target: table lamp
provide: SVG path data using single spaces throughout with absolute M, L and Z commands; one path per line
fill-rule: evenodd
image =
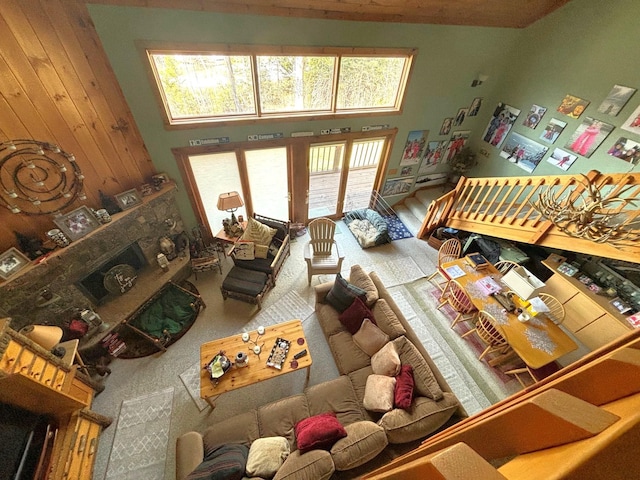
M 243 201 L 238 192 L 236 191 L 231 191 L 233 192 L 223 193 L 219 195 L 217 206 L 218 210 L 230 212 L 231 216 L 231 225 L 238 224 L 238 222 L 234 213 L 238 208 L 244 205 Z
M 30 340 L 39 345 L 49 352 L 59 343 L 62 338 L 63 334 L 62 328 L 56 326 L 36 325 L 29 325 L 22 328 L 19 333 L 30 339 Z

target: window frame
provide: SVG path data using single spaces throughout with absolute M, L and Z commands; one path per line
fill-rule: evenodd
M 383 115 L 398 115 L 402 113 L 406 93 L 418 50 L 414 48 L 377 48 L 331 47 L 269 46 L 245 45 L 202 44 L 184 45 L 147 43 L 139 45 L 154 93 L 159 104 L 165 127 L 171 129 L 200 128 L 207 125 L 216 126 L 251 124 L 278 121 L 289 121 L 293 119 L 320 120 L 340 118 L 369 117 Z M 254 84 L 254 100 L 256 108 L 256 114 L 232 114 L 222 117 L 195 117 L 187 119 L 173 119 L 152 57 L 153 54 L 177 55 L 181 54 L 232 55 L 250 55 L 252 69 L 251 73 Z M 262 112 L 261 107 L 256 57 L 261 55 L 284 56 L 329 56 L 336 57 L 330 110 L 292 111 L 273 113 Z M 392 107 L 381 107 L 337 109 L 338 80 L 340 73 L 340 61 L 342 57 L 368 57 L 406 57 L 395 102 Z

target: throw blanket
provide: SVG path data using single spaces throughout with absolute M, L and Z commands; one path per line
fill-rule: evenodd
M 367 248 L 375 246 L 377 237 L 379 233 L 372 223 L 367 220 L 353 219 L 348 225 L 350 230 L 362 248 Z

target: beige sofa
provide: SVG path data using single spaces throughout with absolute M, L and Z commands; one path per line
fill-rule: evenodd
M 182 480 L 201 463 L 205 455 L 221 444 L 240 443 L 248 446 L 257 438 L 279 436 L 287 438 L 292 451 L 273 479 L 328 479 L 337 471 L 349 470 L 360 466 L 374 458 L 390 444 L 410 442 L 427 436 L 467 415 L 376 274 L 367 275 L 376 292 L 369 291 L 368 299 L 376 298 L 372 308 L 377 324 L 394 342 L 402 363 L 412 363 L 417 392 L 409 410 L 395 409 L 384 414 L 369 412 L 362 406 L 367 378 L 372 372 L 370 357 L 357 347 L 338 319 L 339 313 L 324 301 L 334 282 L 316 286 L 316 313 L 329 344 L 341 376 L 335 379 L 308 388 L 301 394 L 288 397 L 227 419 L 207 429 L 203 433 L 189 432 L 178 438 L 176 456 L 177 479 Z M 330 450 L 313 450 L 303 454 L 297 450 L 294 428 L 299 420 L 332 410 L 347 432 L 347 436 L 337 441 Z M 434 400 L 419 393 L 428 388 L 439 400 Z

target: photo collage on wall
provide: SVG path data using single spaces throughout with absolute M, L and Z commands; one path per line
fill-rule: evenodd
M 539 125 L 543 125 L 536 135 L 542 144 L 520 133 L 509 133 L 521 110 L 499 102 L 487 126 L 483 136 L 484 141 L 501 149 L 499 155 L 531 174 L 550 149 L 543 144 L 554 144 L 567 127 L 568 123 L 557 118 L 542 119 L 548 109 L 543 106 L 533 104 L 523 120 L 521 125 L 535 130 Z M 589 100 L 567 93 L 555 110 L 572 119 L 581 119 L 581 123 L 576 126 L 574 131 L 561 148 L 554 148 L 547 159 L 548 163 L 566 172 L 580 157 L 590 158 L 603 144 L 615 127 L 612 123 L 583 114 L 591 103 Z M 616 84 L 596 109 L 599 113 L 613 117 L 617 116 L 635 93 L 637 89 Z M 608 147 L 606 154 L 625 161 L 634 166 L 640 163 L 640 142 L 623 136 Z M 638 106 L 620 128 L 640 136 L 640 106 Z

